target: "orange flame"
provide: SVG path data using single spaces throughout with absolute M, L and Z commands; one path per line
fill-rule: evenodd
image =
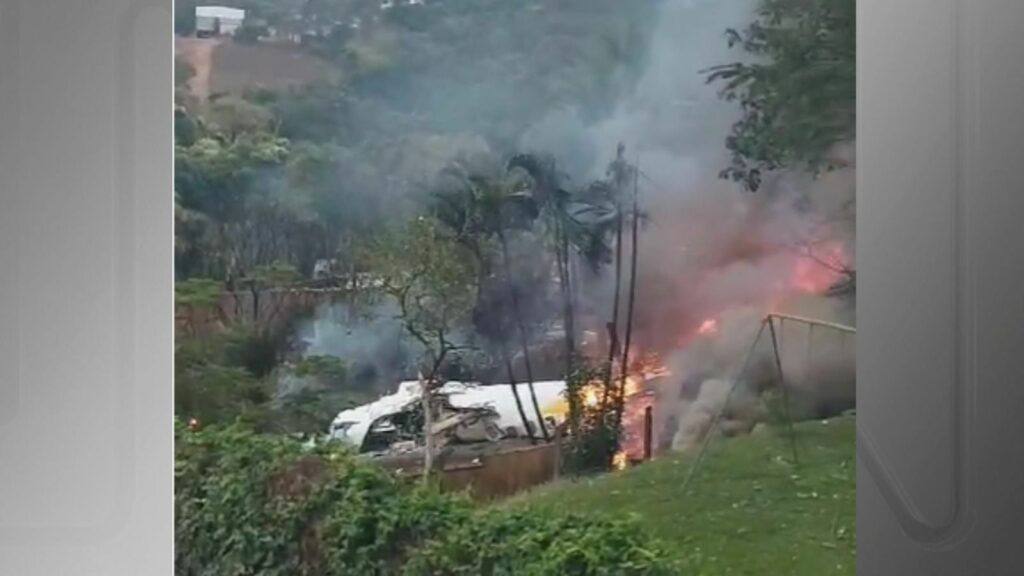
M 841 243 L 829 243 L 812 251 L 808 250 L 807 254 L 796 261 L 791 279 L 791 286 L 800 291 L 815 294 L 824 292 L 840 279 L 841 271 L 845 266 L 846 256 Z
M 630 365 L 630 370 L 623 381 L 622 373 L 613 374 L 610 383 L 610 399 L 616 399 L 621 389 L 623 401 L 621 450 L 614 456 L 612 464 L 614 469 L 619 470 L 626 468 L 631 460 L 641 460 L 644 455 L 644 424 L 646 407 L 653 403 L 653 391 L 649 389 L 651 380 L 671 373 L 656 354 L 640 354 Z M 605 383 L 603 378 L 596 378 L 584 385 L 580 393 L 580 402 L 588 408 L 596 408 L 605 398 Z M 552 414 L 561 417 L 566 417 L 569 405 L 564 403 L 550 409 Z
M 621 450 L 615 454 L 612 461 L 612 465 L 613 469 L 618 470 L 622 470 L 626 468 L 628 463 L 628 460 L 626 452 Z

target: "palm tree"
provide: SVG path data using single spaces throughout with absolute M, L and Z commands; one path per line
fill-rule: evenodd
M 612 377 L 614 361 L 618 353 L 619 313 L 621 296 L 623 231 L 624 227 L 624 212 L 622 198 L 626 184 L 630 179 L 631 169 L 624 157 L 625 147 L 621 142 L 617 147 L 616 159 L 609 165 L 607 172 L 607 179 L 602 185 L 602 189 L 608 202 L 613 204 L 615 232 L 615 254 L 614 259 L 615 273 L 612 320 L 608 327 L 609 335 L 609 346 L 608 355 L 604 371 L 604 388 L 601 401 L 602 411 L 606 409 L 608 401 L 612 398 Z
M 571 378 L 576 351 L 572 269 L 574 251 L 593 271 L 611 261 L 610 234 L 618 213 L 611 201 L 614 195 L 607 183 L 599 182 L 571 191 L 566 185 L 567 177 L 557 169 L 553 158 L 519 153 L 505 164 L 504 171 L 472 169 L 461 163 L 453 163 L 442 173 L 454 184 L 442 187 L 435 194 L 435 216 L 453 230 L 478 258 L 488 262 L 489 243 L 496 241 L 504 286 L 523 356 L 526 381 L 544 440 L 549 438 L 536 397 L 528 337 L 518 289 L 513 281 L 509 246 L 511 233 L 536 230 L 552 250 L 557 270 L 562 301 L 566 364 L 566 378 Z M 510 381 L 514 382 L 510 360 L 504 356 Z M 483 297 L 486 278 L 481 277 L 479 296 Z M 480 268 L 490 274 L 490 265 L 485 262 Z
M 549 245 L 554 253 L 563 303 L 563 318 L 566 364 L 566 378 L 570 378 L 574 370 L 575 346 L 575 315 L 573 299 L 574 290 L 572 249 L 595 271 L 610 260 L 610 249 L 608 239 L 611 224 L 615 222 L 615 211 L 608 201 L 610 197 L 605 183 L 597 182 L 579 189 L 571 190 L 565 185 L 567 178 L 557 168 L 553 158 L 527 154 L 519 154 L 511 158 L 507 165 L 509 171 L 521 170 L 530 177 L 529 183 Z
M 507 231 L 529 229 L 537 216 L 535 204 L 529 195 L 512 187 L 502 176 L 471 169 L 460 163 L 453 163 L 442 171 L 442 176 L 450 184 L 439 187 L 434 194 L 434 215 L 442 223 L 454 231 L 459 242 L 467 246 L 480 262 L 481 276 L 478 280 L 478 308 L 494 307 L 497 314 L 492 316 L 481 310 L 476 317 L 482 332 L 500 348 L 501 356 L 524 428 L 533 442 L 533 429 L 527 417 L 519 394 L 510 356 L 504 339 L 506 319 L 515 318 L 524 355 L 528 388 L 537 420 L 545 440 L 548 436 L 534 388 L 525 329 L 520 311 L 518 292 L 512 281 Z M 486 299 L 488 283 L 492 270 L 489 246 L 496 238 L 499 245 L 505 292 L 510 296 L 512 309 L 506 312 L 500 301 L 491 302 Z

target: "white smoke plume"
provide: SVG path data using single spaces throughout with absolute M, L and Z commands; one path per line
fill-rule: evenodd
M 722 101 L 700 70 L 744 58 L 742 53 L 727 48 L 724 29 L 744 27 L 755 19 L 753 0 L 666 0 L 652 42 L 648 67 L 634 93 L 620 104 L 617 114 L 596 125 L 585 126 L 573 110 L 556 110 L 524 137 L 524 147 L 553 153 L 570 173 L 599 178 L 620 141 L 626 145 L 628 160 L 640 164 L 642 209 L 651 219 L 640 236 L 638 289 L 634 341 L 639 349 L 661 353 L 674 374 L 660 390 L 654 415 L 665 440 L 682 449 L 694 445 L 707 430 L 715 414 L 727 407 L 722 430 L 728 433 L 747 431 L 765 415 L 758 394 L 777 380 L 769 333 L 764 333 L 741 383 L 733 384 L 764 316 L 770 312 L 783 312 L 852 325 L 854 311 L 846 302 L 819 295 L 853 266 L 854 180 L 851 168 L 822 175 L 788 174 L 773 176 L 758 193 L 743 192 L 737 184 L 717 178 L 728 162 L 723 142 L 739 112 L 735 103 Z M 786 386 L 792 391 L 794 417 L 809 417 L 853 406 L 853 335 L 837 339 L 835 330 L 816 328 L 809 346 L 807 327 L 789 321 L 779 333 Z M 610 312 L 613 283 L 609 276 L 585 291 L 597 308 Z M 835 151 L 853 165 L 851 149 L 840 148 Z M 715 322 L 714 333 L 697 335 L 703 325 Z

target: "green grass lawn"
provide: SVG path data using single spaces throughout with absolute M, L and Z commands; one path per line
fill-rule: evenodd
M 760 576 L 855 575 L 855 424 L 852 416 L 828 421 L 803 423 L 796 426 L 799 466 L 793 466 L 785 429 L 764 431 L 750 436 L 712 442 L 685 494 L 680 491 L 693 457 L 673 454 L 629 470 L 578 481 L 562 480 L 504 502 L 501 506 L 521 506 L 572 510 L 587 514 L 636 515 L 681 563 L 687 576 L 755 575 Z

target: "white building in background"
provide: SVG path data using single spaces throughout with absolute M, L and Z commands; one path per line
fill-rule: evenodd
M 209 36 L 234 35 L 244 22 L 246 14 L 245 10 L 221 6 L 197 6 L 195 10 L 196 22 L 196 36 Z

